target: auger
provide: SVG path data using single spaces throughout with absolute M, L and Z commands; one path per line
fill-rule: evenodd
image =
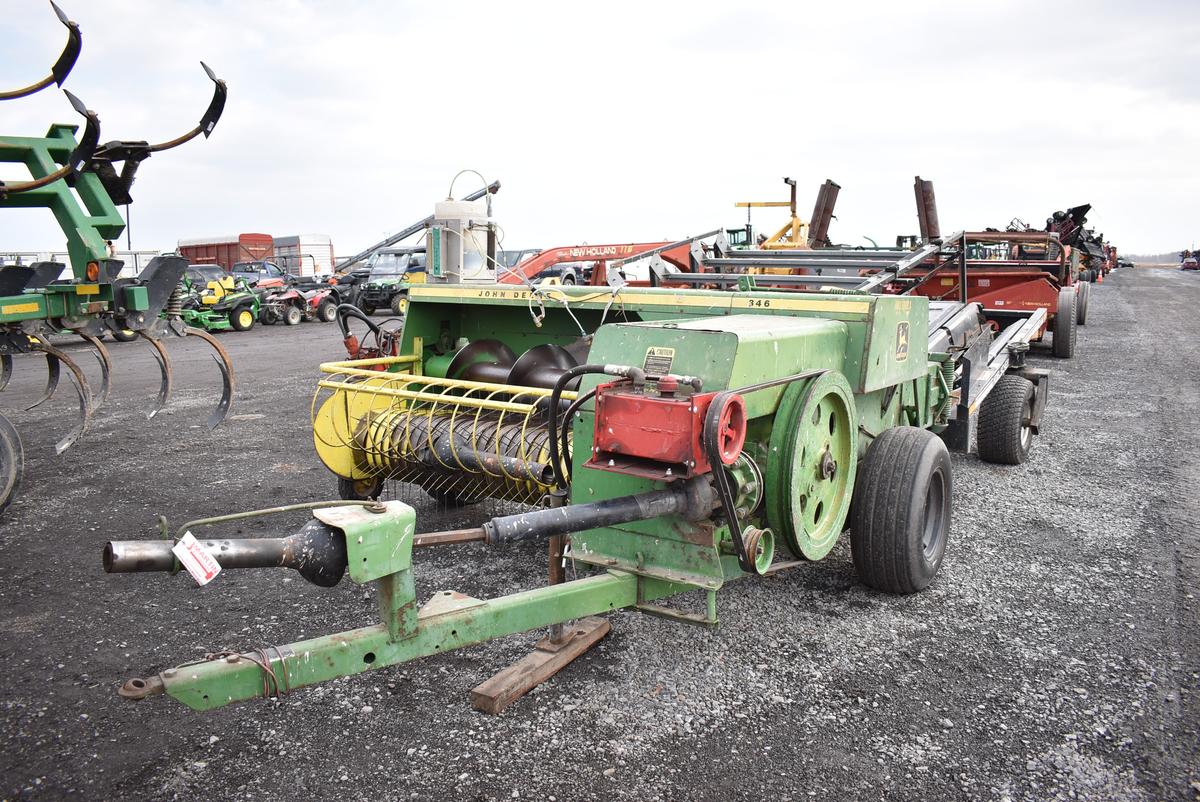
M 132 202 L 130 191 L 137 169 L 146 158 L 212 132 L 223 111 L 227 93 L 226 86 L 204 62 L 200 64 L 214 84 L 214 94 L 198 125 L 183 135 L 160 143 L 118 140 L 100 144 L 100 117 L 70 92 L 63 90 L 73 109 L 87 121 L 82 139 L 76 140 L 77 126 L 54 123 L 44 137 L 0 137 L 0 162 L 24 164 L 33 178 L 25 181 L 0 181 L 0 208 L 47 208 L 53 213 L 66 239 L 71 272 L 62 278 L 66 266 L 55 262 L 0 266 L 0 391 L 9 384 L 15 354 L 41 353 L 45 356 L 48 374 L 45 390 L 28 410 L 54 397 L 65 365 L 79 399 L 79 421 L 55 444 L 58 454 L 72 446 L 87 430 L 92 414 L 109 398 L 112 357 L 101 341 L 103 334 L 132 332 L 151 345 L 162 377 L 157 402 L 147 417 L 154 417 L 170 399 L 173 375 L 170 359 L 162 341 L 166 337 L 198 336 L 213 348 L 222 379 L 222 395 L 206 424 L 212 429 L 226 417 L 233 397 L 235 378 L 228 354 L 211 334 L 183 323 L 179 283 L 188 264 L 178 254 L 155 257 L 137 277 L 121 277 L 123 262 L 112 257 L 107 243 L 119 237 L 126 225 L 116 206 Z M 27 87 L 0 93 L 0 101 L 22 98 L 65 80 L 81 51 L 81 28 L 51 2 L 56 15 L 69 31 L 68 45 L 47 77 Z M 0 511 L 7 507 L 20 482 L 23 460 L 20 438 L 6 418 L 0 422 Z M 92 348 L 101 369 L 100 391 L 94 392 L 79 364 L 66 352 L 50 343 L 51 334 L 77 333 Z

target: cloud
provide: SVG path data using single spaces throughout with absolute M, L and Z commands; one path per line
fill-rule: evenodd
M 495 207 L 511 247 L 674 238 L 743 220 L 733 201 L 784 198 L 783 174 L 800 179 L 804 213 L 819 183 L 830 176 L 843 185 L 832 236 L 845 242 L 884 241 L 916 229 L 910 182 L 915 173 L 936 180 L 943 228 L 1001 226 L 1014 216 L 1038 222 L 1055 209 L 1091 201 L 1111 238 L 1128 251 L 1166 250 L 1195 235 L 1200 90 L 1184 54 L 1200 39 L 1200 11 L 1193 2 L 1070 5 L 848 2 L 811 7 L 787 3 L 461 3 L 305 2 L 66 0 L 85 35 L 83 58 L 66 85 L 101 113 L 105 137 L 168 139 L 196 123 L 210 90 L 197 62 L 203 58 L 230 84 L 230 102 L 213 138 L 156 156 L 144 164 L 134 191 L 134 246 L 170 248 L 178 238 L 239 231 L 331 234 L 339 253 L 350 253 L 428 213 L 458 170 L 469 166 L 505 184 Z M 14 86 L 28 78 L 26 65 L 49 65 L 63 43 L 62 28 L 36 1 L 13 11 L 16 35 L 0 81 Z M 5 104 L 4 133 L 41 134 L 49 122 L 73 117 L 57 91 Z M 0 213 L 0 239 L 6 248 L 56 246 L 62 237 L 45 211 Z M 755 222 L 771 228 L 777 220 L 761 212 Z

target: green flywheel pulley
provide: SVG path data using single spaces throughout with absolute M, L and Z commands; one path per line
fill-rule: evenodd
M 781 398 L 771 435 L 766 482 L 767 515 L 771 527 L 781 534 L 793 554 L 812 560 L 821 559 L 829 552 L 843 529 L 850 505 L 857 462 L 857 425 L 852 391 L 846 379 L 837 371 L 827 371 L 808 380 L 790 385 Z

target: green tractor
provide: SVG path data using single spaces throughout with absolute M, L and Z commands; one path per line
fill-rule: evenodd
M 252 328 L 259 316 L 261 303 L 259 296 L 253 292 L 243 279 L 229 275 L 218 265 L 189 265 L 181 281 L 184 294 L 182 317 L 185 323 L 209 331 L 246 331 Z

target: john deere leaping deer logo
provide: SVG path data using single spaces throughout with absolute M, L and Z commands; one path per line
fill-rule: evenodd
M 910 336 L 910 325 L 908 321 L 904 321 L 897 324 L 896 347 L 895 357 L 897 362 L 903 362 L 908 358 L 910 346 L 909 344 Z

